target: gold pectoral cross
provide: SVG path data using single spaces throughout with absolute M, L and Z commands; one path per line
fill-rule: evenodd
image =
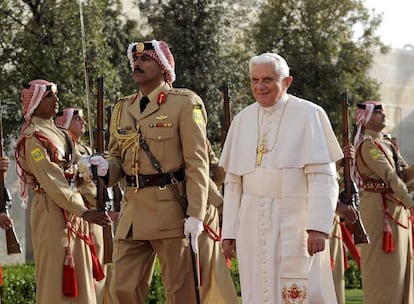
M 262 142 L 258 147 L 256 153 L 257 151 L 257 166 L 260 166 L 262 161 L 263 155 L 263 154 L 267 152 L 263 141 Z

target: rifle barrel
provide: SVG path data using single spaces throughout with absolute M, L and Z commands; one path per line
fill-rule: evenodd
M 98 77 L 97 80 L 97 136 L 96 141 L 97 145 L 96 150 L 99 153 L 104 153 L 104 139 L 105 135 L 104 122 L 104 108 L 103 91 L 104 93 L 103 84 L 103 77 Z M 109 204 L 109 197 L 106 186 L 104 185 L 104 181 L 100 178 L 96 177 L 97 197 L 97 209 L 104 212 L 109 210 L 108 202 Z M 111 224 L 103 227 L 104 250 L 104 254 L 103 263 L 112 263 L 113 241 L 113 233 Z
M 8 254 L 17 254 L 22 253 L 21 246 L 16 234 L 13 224 L 11 226 L 5 229 L 7 250 Z M 11 198 L 7 189 L 5 185 L 4 172 L 0 172 L 0 212 L 4 213 L 9 216 L 8 210 L 11 205 Z M 4 141 L 3 132 L 2 120 L 3 108 L 0 100 L 0 157 L 2 158 L 4 155 L 4 149 L 3 145 Z
M 354 208 L 357 213 L 358 218 L 352 227 L 354 239 L 355 244 L 362 244 L 364 243 L 369 244 L 370 242 L 369 237 L 367 233 L 360 217 L 360 213 L 356 204 L 355 201 L 358 200 L 358 192 L 351 175 L 352 158 L 348 157 L 344 157 L 343 175 L 344 189 L 341 197 L 341 201 L 346 204 L 350 205 Z M 349 146 L 350 142 L 349 125 L 349 104 L 348 93 L 345 91 L 342 95 L 342 122 L 343 120 L 342 129 L 342 137 L 343 147 Z

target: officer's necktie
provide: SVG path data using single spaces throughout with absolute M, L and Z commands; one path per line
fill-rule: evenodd
M 144 111 L 147 105 L 150 101 L 148 97 L 147 96 L 143 96 L 140 101 L 140 109 L 141 113 Z

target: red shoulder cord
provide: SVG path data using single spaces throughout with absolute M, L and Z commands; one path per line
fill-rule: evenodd
M 394 241 L 392 235 L 392 229 L 389 222 L 388 218 L 395 222 L 399 226 L 405 229 L 409 229 L 409 225 L 404 225 L 391 215 L 390 211 L 387 205 L 387 199 L 392 200 L 396 205 L 401 204 L 405 208 L 401 201 L 391 193 L 391 197 L 387 192 L 380 192 L 384 210 L 384 225 L 383 229 L 384 233 L 383 238 L 383 250 L 388 253 L 394 252 L 395 248 Z M 371 139 L 372 143 L 383 153 L 388 162 L 392 165 L 392 163 L 385 152 L 382 146 L 374 140 Z M 361 143 L 358 148 L 356 153 L 359 155 L 364 165 L 368 167 L 362 156 L 361 149 L 363 143 Z M 358 166 L 356 165 L 356 169 L 364 181 L 370 178 L 362 173 L 358 170 Z

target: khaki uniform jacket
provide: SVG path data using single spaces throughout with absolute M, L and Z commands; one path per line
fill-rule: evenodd
M 172 172 L 185 168 L 185 189 L 188 200 L 188 208 L 185 212 L 175 196 L 170 184 L 164 189 L 153 186 L 140 189 L 126 187 L 116 233 L 116 239 L 125 239 L 131 227 L 133 239 L 142 240 L 158 239 L 174 237 L 183 237 L 183 226 L 185 215 L 204 219 L 206 211 L 209 175 L 208 170 L 208 155 L 206 145 L 206 113 L 202 100 L 192 91 L 185 89 L 170 89 L 167 84 L 163 84 L 148 95 L 150 102 L 142 114 L 140 112 L 140 93 L 120 99 L 114 109 L 111 124 L 111 133 L 109 147 L 109 187 L 121 180 L 125 175 L 144 174 L 157 174 L 147 155 L 139 144 L 139 129 L 153 155 L 160 163 L 163 172 Z M 183 193 L 184 183 L 179 183 L 179 188 Z
M 96 303 L 92 272 L 91 256 L 88 245 L 81 239 L 72 235 L 70 243 L 75 264 L 79 295 L 75 298 L 65 297 L 62 292 L 63 265 L 66 253 L 65 247 L 68 246 L 68 235 L 65 227 L 66 223 L 63 213 L 63 209 L 80 217 L 87 209 L 84 204 L 81 194 L 70 187 L 64 175 L 64 168 L 70 164 L 74 155 L 70 142 L 63 132 L 55 126 L 52 119 L 46 120 L 32 116 L 31 123 L 24 133 L 25 138 L 24 145 L 19 145 L 20 152 L 18 162 L 28 174 L 30 184 L 38 184 L 38 188 L 35 192 L 31 204 L 31 216 L 30 221 L 32 233 L 33 249 L 36 273 L 36 296 L 38 304 L 61 303 Z M 89 233 L 87 222 L 80 218 L 76 218 L 77 226 L 85 234 Z M 49 142 L 41 142 L 34 132 L 39 132 L 45 136 Z M 57 148 L 56 155 L 51 147 L 50 143 Z M 54 154 L 57 158 L 57 162 L 51 160 Z
M 382 180 L 388 188 L 393 189 L 393 194 L 386 194 L 386 204 L 392 217 L 407 228 L 401 227 L 388 217 L 384 216 L 383 200 L 381 193 L 366 191 L 360 192 L 360 212 L 362 221 L 370 238 L 371 244 L 361 246 L 361 270 L 364 295 L 363 304 L 392 303 L 414 303 L 413 292 L 413 271 L 412 248 L 411 225 L 408 218 L 409 212 L 406 208 L 413 206 L 414 202 L 407 192 L 407 188 L 397 174 L 393 157 L 390 140 L 383 138 L 381 134 L 366 129 L 363 142 L 356 149 L 356 164 L 358 173 L 365 179 Z M 386 253 L 383 248 L 384 222 L 386 218 L 391 226 L 395 248 L 394 252 Z M 405 166 L 405 162 L 397 150 L 398 164 Z M 380 149 L 374 141 L 382 147 Z

